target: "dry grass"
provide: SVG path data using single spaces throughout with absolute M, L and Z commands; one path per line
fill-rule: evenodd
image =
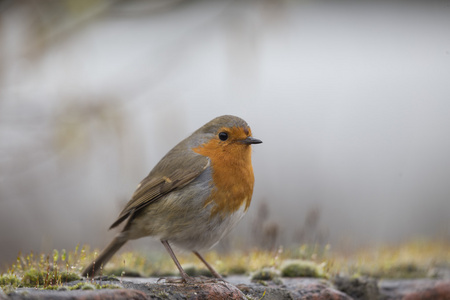
M 350 275 L 367 275 L 380 278 L 407 278 L 431 276 L 430 271 L 436 267 L 450 267 L 450 243 L 447 241 L 436 241 L 416 240 L 395 246 L 389 245 L 380 246 L 375 248 L 368 248 L 357 251 L 351 255 L 344 255 L 335 254 L 330 257 L 330 264 L 329 268 L 333 273 L 344 272 Z

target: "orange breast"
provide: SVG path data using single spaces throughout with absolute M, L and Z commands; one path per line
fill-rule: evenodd
M 211 196 L 205 201 L 205 205 L 214 204 L 212 211 L 212 216 L 219 215 L 223 217 L 238 210 L 244 203 L 246 211 L 250 204 L 252 196 L 254 183 L 254 177 L 251 159 L 251 146 L 242 144 L 237 142 L 229 144 L 224 147 L 218 139 L 213 139 L 199 147 L 192 149 L 197 153 L 209 157 L 211 161 L 212 175 L 214 186 Z

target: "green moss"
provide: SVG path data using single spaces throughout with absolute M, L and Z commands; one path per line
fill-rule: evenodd
M 21 283 L 25 287 L 43 287 L 46 289 L 50 289 L 53 287 L 57 288 L 59 286 L 64 283 L 81 279 L 78 274 L 71 272 L 64 272 L 58 273 L 57 270 L 51 271 L 42 271 L 32 268 L 24 272 Z
M 82 289 L 83 286 L 87 284 L 86 282 L 80 282 L 70 287 L 70 290 L 75 290 Z
M 44 285 L 45 279 L 47 276 L 48 278 L 47 273 L 33 268 L 29 269 L 30 270 L 25 271 L 22 278 L 22 282 L 23 286 L 28 287 L 35 287 L 37 286 Z
M 20 286 L 21 282 L 17 277 L 16 275 L 10 274 L 0 275 L 0 299 L 1 297 L 1 293 L 9 294 L 12 293 Z
M 120 281 L 117 276 L 113 275 L 102 275 L 104 276 L 96 277 L 97 280 L 104 281 Z
M 60 280 L 62 283 L 69 282 L 79 280 L 82 278 L 76 273 L 72 272 L 62 272 L 58 274 L 60 275 Z
M 321 278 L 325 277 L 325 275 L 322 267 L 311 261 L 299 260 L 288 260 L 283 263 L 281 269 L 281 273 L 283 277 L 308 277 Z
M 39 289 L 44 290 L 60 290 L 58 289 L 62 286 L 54 285 L 48 285 Z
M 70 287 L 68 288 L 71 290 L 89 290 L 108 289 L 120 289 L 123 287 L 122 286 L 114 284 L 95 284 L 88 282 L 81 282 L 77 284 Z
M 122 286 L 114 284 L 103 284 L 105 285 L 100 285 L 99 288 L 104 289 L 119 289 L 123 288 Z
M 0 276 L 0 286 L 17 286 L 20 284 L 20 280 L 18 279 L 16 275 L 9 274 L 5 274 Z
M 88 282 L 81 282 L 75 285 L 70 287 L 69 289 L 72 290 L 94 290 L 96 289 L 96 285 L 92 284 Z
M 260 280 L 264 281 L 273 280 L 279 277 L 279 272 L 273 268 L 264 268 L 257 271 L 252 274 L 251 279 L 254 281 L 260 281 Z
M 94 290 L 97 288 L 93 285 L 88 283 L 86 283 L 79 288 L 82 290 Z

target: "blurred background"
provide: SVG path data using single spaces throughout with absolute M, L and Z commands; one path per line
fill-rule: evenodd
M 321 1 L 267 0 L 260 1 L 112 0 L 4 1 L 0 2 L 0 267 L 12 261 L 20 251 L 49 251 L 54 248 L 72 249 L 79 243 L 103 248 L 116 233 L 107 230 L 140 182 L 165 153 L 179 141 L 216 116 L 230 114 L 242 117 L 251 125 L 254 136 L 265 142 L 252 148 L 256 182 L 253 200 L 249 212 L 236 230 L 218 246 L 223 251 L 256 247 L 275 248 L 280 245 L 287 247 L 308 243 L 329 244 L 332 248 L 347 251 L 358 247 L 400 242 L 418 238 L 450 241 L 450 5 L 447 1 Z M 127 244 L 126 249 L 163 249 L 158 241 L 148 238 Z

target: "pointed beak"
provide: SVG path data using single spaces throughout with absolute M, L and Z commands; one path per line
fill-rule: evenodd
M 241 143 L 249 145 L 252 144 L 258 144 L 262 143 L 262 141 L 258 139 L 252 137 L 248 137 L 245 139 L 240 141 Z

